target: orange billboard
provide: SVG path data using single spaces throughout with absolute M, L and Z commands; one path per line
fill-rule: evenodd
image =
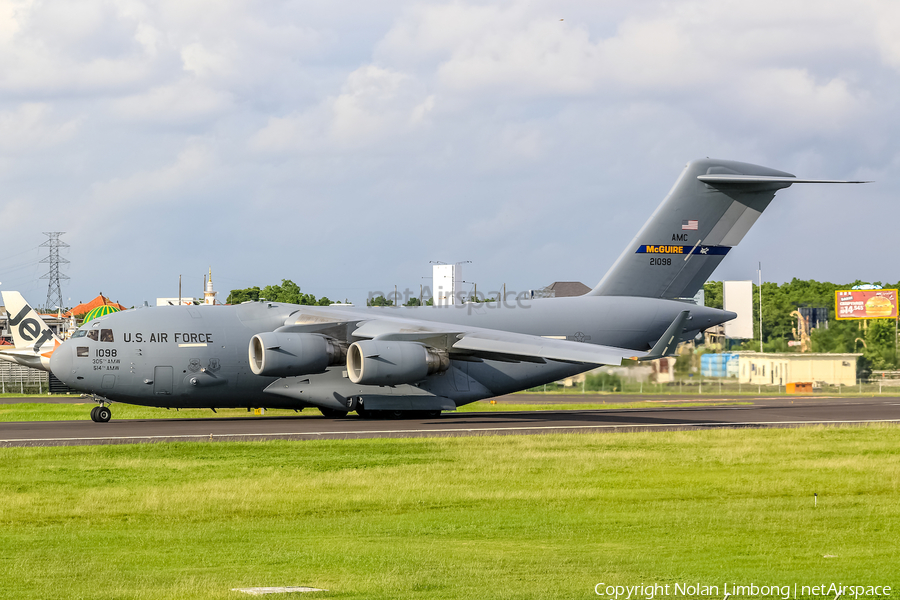
M 842 290 L 836 291 L 835 312 L 837 319 L 864 319 L 887 318 L 898 318 L 898 289 L 883 289 L 881 290 Z

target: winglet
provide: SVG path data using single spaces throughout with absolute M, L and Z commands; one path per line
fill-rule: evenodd
M 685 310 L 680 313 L 670 325 L 656 343 L 647 355 L 635 358 L 640 361 L 646 361 L 658 359 L 673 354 L 679 342 L 684 331 L 685 326 L 690 314 L 690 310 Z

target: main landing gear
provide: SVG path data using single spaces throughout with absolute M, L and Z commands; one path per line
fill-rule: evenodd
M 90 415 L 92 421 L 99 423 L 104 423 L 108 422 L 111 418 L 111 410 L 107 407 L 103 405 L 92 408 Z
M 342 418 L 347 416 L 348 412 L 335 409 L 323 408 L 319 408 L 322 415 L 328 418 Z
M 441 414 L 441 410 L 414 411 L 416 410 L 367 410 L 359 406 L 356 411 L 361 418 L 368 419 L 388 419 L 392 420 L 401 419 L 424 418 L 438 418 Z M 319 409 L 323 416 L 329 418 L 345 418 L 349 412 L 340 410 L 319 407 Z
M 425 419 L 438 418 L 441 414 L 441 410 L 368 410 L 358 406 L 356 411 L 359 416 L 366 419 L 390 419 L 390 420 L 423 418 Z

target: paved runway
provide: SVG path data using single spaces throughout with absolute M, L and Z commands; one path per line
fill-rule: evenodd
M 82 421 L 21 422 L 0 423 L 0 446 L 37 446 L 82 445 L 186 441 L 241 441 L 283 439 L 291 440 L 484 435 L 682 430 L 749 427 L 792 427 L 825 424 L 847 424 L 887 422 L 900 424 L 900 398 L 856 398 L 848 396 L 803 398 L 735 398 L 741 401 L 751 401 L 753 405 L 679 408 L 666 407 L 664 402 L 652 403 L 646 408 L 619 410 L 571 410 L 549 411 L 447 413 L 436 419 L 368 420 L 352 415 L 343 419 L 316 417 L 259 417 L 192 419 L 113 420 L 105 424 Z M 607 402 L 635 401 L 633 397 L 606 397 Z M 686 402 L 692 398 L 664 397 L 667 402 Z

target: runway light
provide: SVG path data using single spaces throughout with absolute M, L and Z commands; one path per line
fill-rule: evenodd
M 497 403 L 496 402 L 495 400 L 491 400 L 490 403 L 491 404 L 493 405 Z

